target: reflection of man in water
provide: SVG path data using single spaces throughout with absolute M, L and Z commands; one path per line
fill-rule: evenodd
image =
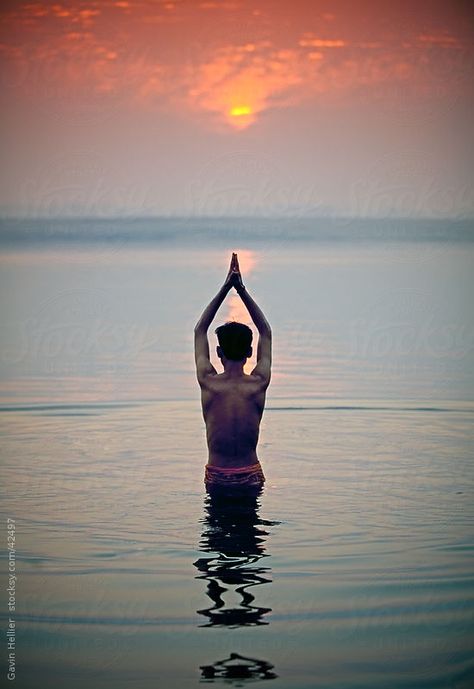
M 223 485 L 228 486 L 261 486 L 265 479 L 256 452 L 260 423 L 264 409 L 266 390 L 270 382 L 271 368 L 271 329 L 263 313 L 244 287 L 239 267 L 237 255 L 233 254 L 228 274 L 223 286 L 205 309 L 195 328 L 195 356 L 197 376 L 201 389 L 202 407 L 206 427 L 209 452 L 205 481 L 207 486 Z M 256 366 L 249 375 L 245 374 L 243 368 L 247 359 L 252 353 L 252 331 L 245 324 L 230 322 L 216 329 L 218 341 L 217 353 L 225 369 L 219 375 L 210 361 L 207 331 L 224 299 L 232 288 L 235 288 L 247 309 L 259 333 Z
M 206 555 L 199 558 L 194 564 L 200 573 L 196 578 L 207 580 L 207 594 L 212 603 L 211 607 L 199 610 L 199 614 L 207 618 L 206 627 L 218 626 L 233 627 L 264 625 L 268 624 L 263 617 L 272 609 L 256 605 L 254 593 L 256 586 L 270 582 L 270 568 L 263 565 L 262 558 L 268 557 L 264 544 L 269 532 L 264 528 L 278 523 L 262 519 L 258 513 L 259 504 L 257 492 L 246 489 L 236 489 L 223 493 L 218 490 L 210 489 L 205 502 L 206 513 L 203 532 L 199 548 Z M 240 600 L 237 605 L 227 606 L 225 600 L 226 594 L 229 590 L 239 594 Z
M 211 665 L 204 665 L 200 667 L 202 681 L 224 680 L 227 683 L 239 682 L 234 686 L 241 686 L 248 681 L 254 681 L 275 679 L 279 676 L 273 671 L 274 667 L 271 663 L 254 658 L 243 656 L 237 653 L 231 653 L 229 657 L 223 660 L 218 661 Z

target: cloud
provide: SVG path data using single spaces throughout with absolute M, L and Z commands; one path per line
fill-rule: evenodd
M 243 129 L 255 122 L 259 114 L 275 103 L 276 98 L 287 95 L 304 82 L 299 51 L 292 49 L 274 49 L 269 41 L 263 41 L 257 44 L 253 43 L 224 47 L 209 61 L 190 70 L 188 78 L 189 84 L 185 99 L 189 108 L 207 111 L 214 114 L 236 129 Z M 284 101 L 280 97 L 280 105 Z
M 313 37 L 310 35 L 306 35 L 299 41 L 299 45 L 303 47 L 331 48 L 341 48 L 346 46 L 347 42 L 341 39 L 325 39 Z
M 440 46 L 450 48 L 456 47 L 461 48 L 463 44 L 459 39 L 449 34 L 444 33 L 442 34 L 422 34 L 418 35 L 417 40 L 422 44 L 428 44 Z
M 342 39 L 322 39 L 305 34 L 290 48 L 277 48 L 268 41 L 223 47 L 209 61 L 191 68 L 188 77 L 189 84 L 184 101 L 185 106 L 189 111 L 200 112 L 207 111 L 217 120 L 237 129 L 244 129 L 255 123 L 263 112 L 270 109 L 294 106 L 316 97 L 327 99 L 345 97 L 356 90 L 383 86 L 389 83 L 392 89 L 398 81 L 407 83 L 416 71 L 400 50 L 387 50 L 372 42 L 368 48 Z
M 311 98 L 336 98 L 348 96 L 356 90 L 387 95 L 402 82 L 405 96 L 416 89 L 425 97 L 461 89 L 472 69 L 472 50 L 452 32 L 414 28 L 400 39 L 392 33 L 376 33 L 369 41 L 367 32 L 353 31 L 350 25 L 334 14 L 317 15 L 308 8 L 295 13 L 295 25 L 283 32 L 280 18 L 270 14 L 258 3 L 204 0 L 195 2 L 135 0 L 68 0 L 61 3 L 14 3 L 11 10 L 3 12 L 3 36 L 0 50 L 4 58 L 3 83 L 21 88 L 30 98 L 48 102 L 54 107 L 90 108 L 96 97 L 100 97 L 100 108 L 113 101 L 114 107 L 179 109 L 182 114 L 192 117 L 199 115 L 236 130 L 247 129 L 269 109 L 295 106 Z M 256 12 L 260 18 L 250 21 L 248 17 Z

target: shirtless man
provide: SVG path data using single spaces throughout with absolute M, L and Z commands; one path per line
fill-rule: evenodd
M 206 426 L 209 454 L 205 472 L 205 486 L 246 486 L 261 487 L 265 479 L 256 452 L 260 423 L 264 409 L 266 390 L 270 382 L 271 368 L 271 328 L 261 310 L 243 285 L 237 254 L 233 254 L 228 274 L 223 286 L 205 309 L 195 328 L 195 357 L 198 381 L 200 385 L 203 414 Z M 252 330 L 243 324 L 232 321 L 216 329 L 219 343 L 217 353 L 225 370 L 219 375 L 210 361 L 207 331 L 224 299 L 232 288 L 235 288 L 247 309 L 259 333 L 256 366 L 249 375 L 244 373 L 243 368 L 248 357 L 252 355 Z

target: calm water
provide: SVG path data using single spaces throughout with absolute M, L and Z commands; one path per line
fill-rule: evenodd
M 230 222 L 220 238 L 202 230 L 180 242 L 172 223 L 158 242 L 125 230 L 90 243 L 43 228 L 43 241 L 4 239 L 1 266 L 2 311 L 0 413 L 2 429 L 2 519 L 15 518 L 17 545 L 17 674 L 16 687 L 158 687 L 184 689 L 208 684 L 241 687 L 266 680 L 274 689 L 470 688 L 474 682 L 473 451 L 474 390 L 473 243 L 468 235 L 419 234 L 378 232 L 349 241 L 351 227 L 341 228 L 336 241 L 320 232 L 312 242 L 306 233 L 291 242 L 261 224 L 253 237 Z M 221 284 L 231 250 L 239 249 L 246 283 L 267 314 L 274 331 L 274 373 L 261 432 L 260 457 L 268 480 L 259 499 L 212 501 L 204 493 L 205 438 L 192 359 L 192 328 L 202 309 Z M 215 322 L 245 317 L 236 298 L 228 300 Z M 6 681 L 6 642 L 2 654 L 2 686 Z M 5 629 L 8 612 L 3 604 L 2 618 Z

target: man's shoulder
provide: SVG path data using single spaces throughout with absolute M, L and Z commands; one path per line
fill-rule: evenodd
M 205 387 L 207 389 L 211 389 L 223 391 L 227 389 L 230 391 L 235 389 L 238 386 L 244 386 L 249 389 L 259 388 L 263 386 L 264 382 L 261 376 L 252 372 L 249 374 L 244 373 L 243 375 L 237 378 L 228 376 L 225 372 L 220 373 L 215 373 L 206 375 L 201 382 L 201 387 Z

